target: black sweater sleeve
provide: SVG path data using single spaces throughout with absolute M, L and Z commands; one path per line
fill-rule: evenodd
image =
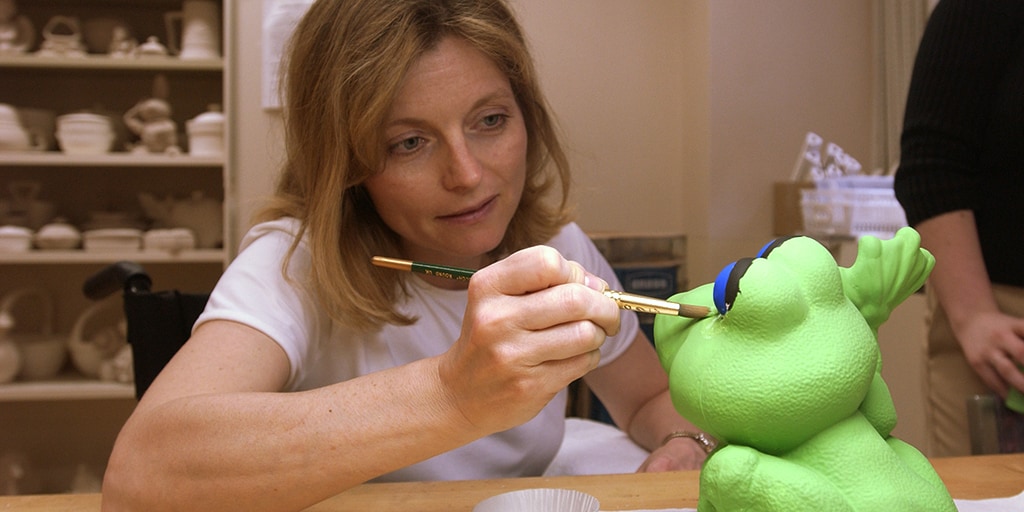
M 1020 67 L 1024 9 L 1024 2 L 1017 0 L 942 0 L 936 7 L 928 22 L 917 53 L 907 100 L 901 144 L 901 159 L 895 182 L 896 195 L 906 211 L 908 222 L 912 225 L 942 213 L 962 209 L 975 210 L 992 198 L 985 192 L 989 172 L 1008 172 L 983 166 L 990 142 L 1001 93 L 1016 96 L 1019 105 L 1024 94 L 1024 82 L 1012 86 L 1006 83 L 1010 68 Z M 1024 173 L 1024 161 L 1004 162 L 1014 167 L 1009 172 Z M 1016 130 L 1024 130 L 1024 120 L 1017 118 Z

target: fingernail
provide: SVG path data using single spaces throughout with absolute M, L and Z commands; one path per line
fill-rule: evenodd
M 584 284 L 589 288 L 599 291 L 604 291 L 607 287 L 606 283 L 601 279 L 588 273 L 584 275 Z

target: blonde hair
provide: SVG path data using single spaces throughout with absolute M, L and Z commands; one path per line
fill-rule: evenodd
M 300 234 L 285 260 L 285 268 L 301 237 L 307 236 L 312 264 L 309 279 L 317 298 L 335 321 L 350 328 L 371 329 L 388 322 L 406 326 L 416 320 L 399 314 L 393 305 L 403 291 L 403 273 L 375 268 L 370 262 L 372 255 L 399 255 L 399 237 L 380 219 L 361 183 L 384 167 L 386 146 L 383 125 L 405 74 L 414 61 L 448 35 L 462 38 L 489 57 L 508 77 L 527 126 L 527 176 L 521 201 L 501 243 L 489 254 L 494 260 L 521 248 L 546 242 L 571 219 L 568 204 L 570 178 L 568 161 L 562 149 L 520 27 L 509 7 L 500 0 L 317 0 L 301 20 L 291 40 L 282 76 L 286 159 L 273 201 L 259 214 L 258 221 L 290 216 L 300 220 Z

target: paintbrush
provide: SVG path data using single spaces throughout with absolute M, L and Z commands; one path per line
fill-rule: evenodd
M 613 290 L 605 289 L 603 294 L 617 303 L 619 308 L 642 313 L 657 314 L 695 318 L 702 318 L 711 315 L 710 308 L 703 306 L 681 304 L 665 300 Z M 469 269 L 424 263 L 400 259 L 378 256 L 374 256 L 371 261 L 376 266 L 398 270 L 434 276 L 455 280 L 469 280 L 475 271 Z

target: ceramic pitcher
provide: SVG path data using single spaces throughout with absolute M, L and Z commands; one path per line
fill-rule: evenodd
M 0 152 L 7 151 L 15 151 L 40 150 L 45 149 L 45 141 L 41 134 L 31 132 L 22 125 L 20 118 L 15 108 L 6 104 L 0 104 Z
M 173 54 L 177 55 L 182 59 L 211 59 L 220 57 L 220 28 L 218 5 L 212 0 L 184 0 L 182 11 L 169 12 L 165 14 L 165 22 L 168 33 L 168 46 Z M 181 41 L 179 47 L 176 27 L 177 22 L 181 24 Z

